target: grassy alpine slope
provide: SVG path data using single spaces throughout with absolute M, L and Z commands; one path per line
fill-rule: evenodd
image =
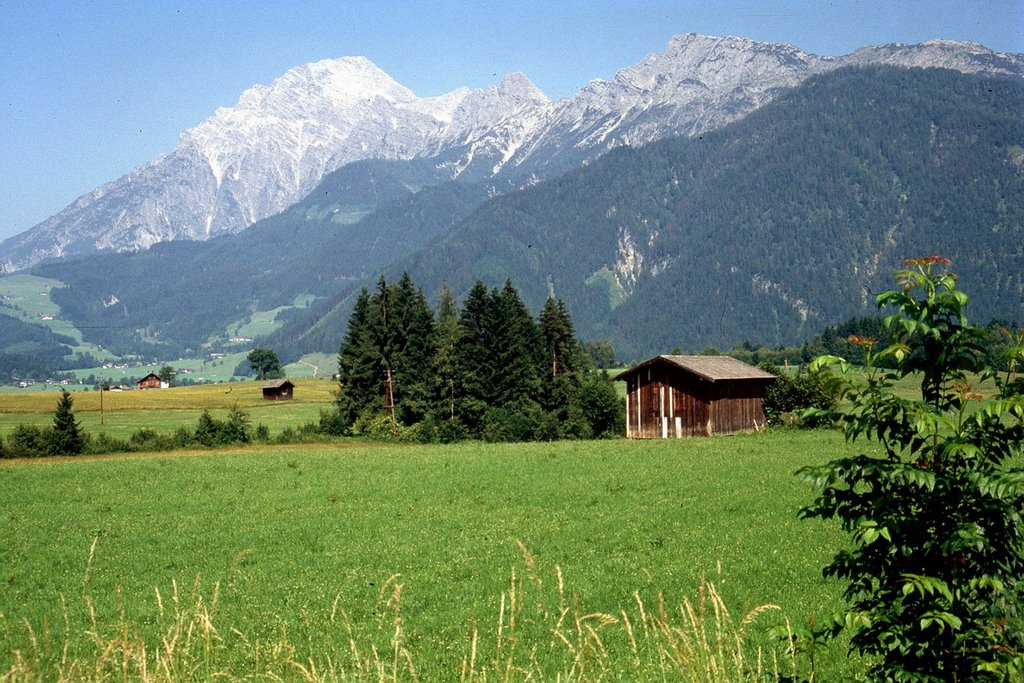
M 635 679 L 740 680 L 735 668 L 758 667 L 755 646 L 764 628 L 788 618 L 797 627 L 810 615 L 828 615 L 838 607 L 838 587 L 821 579 L 820 568 L 842 541 L 835 529 L 795 518 L 812 494 L 791 474 L 799 466 L 822 461 L 847 448 L 832 432 L 774 432 L 738 437 L 661 442 L 569 442 L 538 444 L 373 447 L 335 444 L 152 456 L 56 458 L 0 463 L 0 496 L 6 507 L 0 526 L 0 670 L 96 679 L 98 671 L 143 677 L 142 660 L 151 678 L 278 675 L 290 678 L 354 675 L 362 679 L 451 680 L 459 677 L 513 678 Z M 731 612 L 733 627 L 753 635 L 743 662 L 714 631 L 718 611 L 705 583 L 703 604 L 698 598 L 704 576 Z M 837 644 L 819 660 L 819 671 L 844 672 L 853 666 Z M 686 628 L 688 599 L 694 618 L 709 629 L 703 646 L 697 630 Z M 747 625 L 744 615 L 770 603 L 782 610 L 766 609 Z

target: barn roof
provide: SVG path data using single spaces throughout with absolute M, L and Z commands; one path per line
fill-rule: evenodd
M 623 380 L 635 372 L 660 362 L 666 362 L 713 382 L 724 380 L 759 379 L 768 380 L 775 379 L 774 375 L 744 362 L 728 356 L 684 355 L 659 355 L 641 363 L 619 374 L 612 379 Z
M 275 380 L 268 381 L 263 385 L 263 389 L 267 389 L 280 388 L 286 385 L 290 385 L 294 387 L 294 384 L 290 380 L 286 379 L 279 379 Z

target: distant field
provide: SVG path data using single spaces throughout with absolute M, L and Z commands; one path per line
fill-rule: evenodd
M 294 308 L 307 308 L 316 298 L 310 294 L 301 294 L 296 296 L 291 305 L 283 306 L 264 311 L 253 311 L 246 317 L 228 325 L 226 331 L 227 337 L 241 337 L 252 338 L 269 334 L 282 325 L 276 319 L 279 313 Z
M 650 633 L 647 619 L 660 614 L 674 624 L 684 598 L 697 602 L 701 576 L 716 586 L 737 627 L 748 610 L 777 604 L 745 627 L 757 641 L 764 628 L 787 617 L 796 624 L 839 608 L 838 586 L 821 578 L 820 567 L 843 542 L 837 528 L 796 519 L 796 512 L 813 494 L 793 477 L 793 470 L 846 451 L 839 435 L 831 432 L 770 432 L 757 435 L 672 441 L 432 446 L 375 448 L 347 443 L 192 453 L 0 462 L 0 535 L 0 677 L 21 657 L 50 679 L 68 642 L 67 661 L 106 662 L 119 679 L 118 654 L 129 640 L 156 656 L 175 629 L 174 614 L 188 611 L 195 626 L 192 679 L 215 675 L 307 678 L 299 668 L 350 673 L 378 658 L 385 675 L 366 670 L 361 678 L 389 680 L 393 665 L 401 680 L 455 680 L 472 656 L 476 675 L 501 680 L 503 667 L 515 665 L 511 678 L 594 680 L 661 679 L 658 641 L 671 633 Z M 837 644 L 819 660 L 819 675 L 852 673 L 857 666 Z M 582 657 L 593 669 L 570 676 Z M 300 383 L 300 395 L 315 392 L 309 383 Z
M 318 419 L 320 410 L 330 407 L 337 384 L 332 380 L 293 379 L 296 385 L 295 398 L 290 401 L 266 401 L 262 399 L 261 382 L 253 381 L 180 387 L 161 390 L 103 392 L 103 409 L 101 426 L 100 391 L 78 392 L 74 394 L 74 414 L 89 434 L 106 433 L 117 438 L 127 438 L 132 432 L 145 427 L 161 432 L 170 432 L 181 425 L 193 427 L 203 409 L 209 409 L 215 417 L 222 417 L 233 406 L 238 405 L 250 414 L 253 425 L 264 423 L 274 435 L 289 426 L 294 427 Z M 0 394 L 0 434 L 5 436 L 18 424 L 50 425 L 60 389 L 52 388 L 45 392 L 19 392 L 15 390 Z

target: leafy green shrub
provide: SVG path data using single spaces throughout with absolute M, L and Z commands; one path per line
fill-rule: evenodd
M 558 419 L 544 412 L 540 405 L 530 399 L 520 399 L 503 406 L 489 409 L 484 415 L 481 425 L 481 435 L 487 442 L 511 442 L 549 440 L 557 439 L 558 431 Z
M 763 401 L 763 407 L 768 424 L 773 425 L 788 425 L 806 427 L 818 427 L 827 421 L 824 413 L 813 412 L 805 413 L 808 409 L 817 409 L 821 411 L 830 411 L 836 409 L 838 389 L 828 381 L 825 373 L 801 372 L 796 375 L 791 375 L 783 369 L 769 364 L 762 364 L 761 368 L 775 375 L 777 379 L 767 387 Z
M 128 452 L 132 449 L 128 441 L 123 439 L 119 439 L 104 432 L 100 432 L 90 437 L 85 453 L 93 454 L 100 454 L 122 452 Z
M 399 423 L 394 423 L 389 415 L 371 411 L 366 411 L 357 418 L 352 427 L 352 434 L 362 436 L 375 441 L 405 441 L 404 434 L 408 428 Z
M 563 412 L 562 416 L 558 421 L 558 429 L 557 438 L 564 439 L 589 439 L 593 437 L 593 430 L 590 422 L 582 407 L 578 404 L 578 400 L 574 400 Z
M 177 447 L 174 437 L 161 434 L 150 428 L 144 428 L 134 431 L 129 440 L 129 449 L 136 452 L 165 451 L 172 450 Z
M 801 517 L 837 518 L 853 541 L 824 568 L 824 574 L 844 580 L 848 610 L 835 622 L 835 631 L 849 630 L 851 646 L 870 658 L 870 680 L 923 681 L 1003 680 L 1024 675 L 1024 469 L 1008 467 L 1011 457 L 1020 456 L 1024 439 L 1024 399 L 984 363 L 983 330 L 968 324 L 964 311 L 968 297 L 956 288 L 956 276 L 942 268 L 949 260 L 936 256 L 909 260 L 898 274 L 899 289 L 879 295 L 878 305 L 896 310 L 883 323 L 897 341 L 876 354 L 872 350 L 873 339 L 860 340 L 865 356 L 863 371 L 836 357 L 821 357 L 814 364 L 833 369 L 838 387 L 851 404 L 849 410 L 828 415 L 843 426 L 848 442 L 862 437 L 876 441 L 882 455 L 859 455 L 800 470 L 801 476 L 822 490 L 814 503 L 801 511 Z M 920 379 L 920 399 L 899 398 L 894 383 L 908 375 Z M 989 401 L 969 382 L 974 374 L 995 384 L 995 398 Z
M 591 435 L 596 438 L 605 438 L 621 436 L 625 434 L 625 406 L 624 399 L 618 396 L 617 392 L 606 371 L 590 373 L 583 382 L 576 397 L 576 402 L 589 423 Z
M 321 410 L 319 414 L 319 431 L 324 434 L 334 436 L 343 436 L 349 433 L 349 429 L 350 425 L 345 417 L 337 407 L 330 410 Z
M 467 427 L 457 417 L 440 419 L 436 417 L 428 417 L 422 422 L 415 426 L 417 441 L 421 443 L 452 443 L 464 440 L 470 437 L 470 433 Z

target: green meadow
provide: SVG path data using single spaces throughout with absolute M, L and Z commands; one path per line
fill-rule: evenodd
M 329 408 L 337 385 L 332 380 L 293 379 L 296 388 L 293 401 L 265 401 L 262 397 L 261 382 L 254 381 L 211 384 L 156 390 L 102 391 L 102 410 L 99 391 L 79 392 L 74 393 L 74 413 L 82 427 L 91 435 L 103 433 L 123 440 L 139 429 L 148 428 L 161 432 L 171 432 L 179 426 L 193 427 L 204 409 L 216 418 L 223 418 L 231 408 L 237 405 L 249 413 L 253 425 L 265 424 L 273 435 L 290 426 L 296 427 L 306 422 L 317 421 L 321 410 Z M 53 412 L 60 394 L 58 386 L 44 391 L 33 392 L 14 390 L 0 393 L 0 435 L 6 436 L 17 424 L 51 425 Z
M 777 431 L 745 436 L 675 441 L 612 441 L 488 445 L 378 446 L 350 442 L 145 455 L 65 458 L 0 462 L 0 495 L 5 509 L 0 524 L 0 675 L 31 678 L 183 680 L 215 677 L 354 680 L 762 680 L 798 667 L 806 676 L 807 658 L 790 659 L 763 634 L 774 625 L 804 626 L 808 617 L 825 617 L 839 608 L 839 586 L 822 578 L 820 568 L 844 541 L 838 529 L 796 518 L 813 493 L 792 475 L 797 468 L 836 456 L 847 447 L 836 432 Z M 840 675 L 858 668 L 837 643 L 816 658 L 819 673 Z

